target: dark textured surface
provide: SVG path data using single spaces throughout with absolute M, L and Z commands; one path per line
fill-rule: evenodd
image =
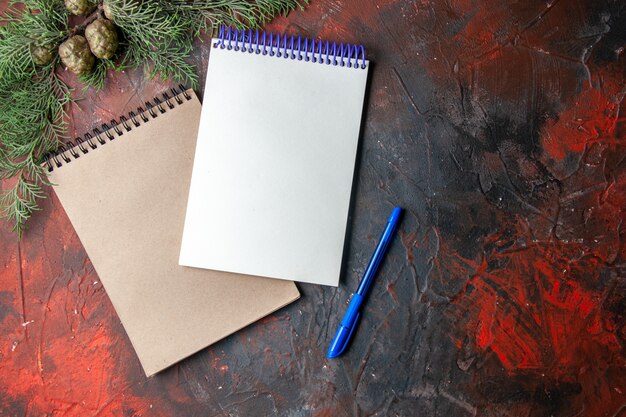
M 623 223 L 626 198 L 626 118 L 621 107 L 625 92 L 626 7 L 623 1 L 370 1 L 313 0 L 308 8 L 272 22 L 271 29 L 332 40 L 364 43 L 373 64 L 344 275 L 339 289 L 299 284 L 303 299 L 150 379 L 146 379 L 101 284 L 56 197 L 48 199 L 20 244 L 4 224 L 0 228 L 0 416 L 417 416 L 626 416 L 626 253 Z M 366 306 L 361 326 L 348 353 L 337 361 L 324 359 L 338 319 L 369 258 L 388 212 L 396 204 L 408 211 Z M 145 80 L 139 72 L 111 75 L 104 91 L 90 94 L 72 110 L 75 134 L 130 110 L 171 84 Z M 198 44 L 193 56 L 203 75 L 208 57 L 208 44 Z

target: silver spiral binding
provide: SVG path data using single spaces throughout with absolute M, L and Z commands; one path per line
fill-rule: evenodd
M 128 132 L 180 105 L 192 98 L 182 84 L 170 90 L 172 96 L 166 92 L 161 94 L 162 98 L 156 97 L 149 101 L 145 102 L 145 108 L 141 106 L 137 108 L 137 112 L 131 111 L 126 116 L 120 116 L 118 120 L 113 119 L 108 123 L 103 123 L 100 127 L 96 127 L 74 141 L 70 141 L 58 147 L 56 151 L 45 156 L 43 161 L 46 165 L 48 172 L 60 167 L 77 159 L 102 145 L 104 145 L 121 137 Z
M 332 43 L 306 38 L 257 31 L 221 27 L 218 38 L 213 46 L 218 48 L 243 52 L 273 56 L 280 58 L 337 66 L 359 69 L 367 69 L 367 63 L 365 55 L 365 49 L 363 45 L 343 44 Z

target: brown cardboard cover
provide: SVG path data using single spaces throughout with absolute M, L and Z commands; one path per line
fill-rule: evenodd
M 110 130 L 115 137 L 112 141 L 102 134 L 107 143 L 102 145 L 93 139 L 98 148 L 93 151 L 86 143 L 87 155 L 75 148 L 81 157 L 76 159 L 66 152 L 66 156 L 73 160 L 60 166 L 54 168 L 49 177 L 60 200 L 90 258 L 121 320 L 147 375 L 151 375 L 194 353 L 299 298 L 299 293 L 293 282 L 284 281 L 178 266 L 178 260 L 201 105 L 193 91 L 189 89 L 190 101 L 180 95 L 182 105 L 172 98 L 173 110 L 163 103 L 166 113 L 161 114 L 155 107 L 156 118 L 144 113 L 150 119 L 146 124 L 138 117 L 141 126 L 135 127 L 119 136 Z

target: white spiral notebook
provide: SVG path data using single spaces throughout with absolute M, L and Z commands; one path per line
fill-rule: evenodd
M 369 63 L 362 46 L 338 44 L 260 32 L 227 30 L 212 41 L 201 117 L 179 261 L 181 265 L 334 286 L 338 286 L 347 224 L 353 177 Z

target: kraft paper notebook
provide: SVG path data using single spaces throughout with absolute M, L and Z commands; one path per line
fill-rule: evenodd
M 171 95 L 166 94 L 134 112 L 79 139 L 47 160 L 50 181 L 55 184 L 54 190 L 68 215 L 134 347 L 146 374 L 151 375 L 196 352 L 291 302 L 300 296 L 293 282 L 274 280 L 184 267 L 177 265 L 201 106 L 193 91 L 180 89 Z
M 228 29 L 212 40 L 206 80 L 205 94 L 190 188 L 180 260 L 182 265 L 336 286 L 339 280 L 369 62 L 365 58 L 364 47 L 248 31 L 242 32 Z

